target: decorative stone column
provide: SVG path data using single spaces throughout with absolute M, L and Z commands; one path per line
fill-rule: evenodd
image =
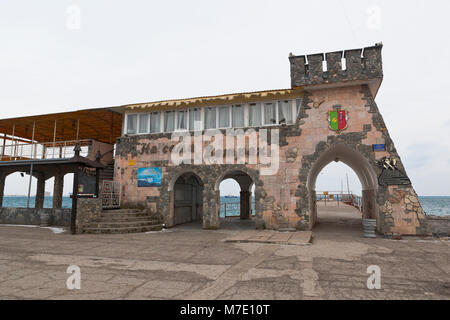
M 251 193 L 248 191 L 241 191 L 240 194 L 240 219 L 242 220 L 246 220 L 250 219 L 251 197 Z
M 44 207 L 45 187 L 45 177 L 44 173 L 38 173 L 37 192 L 36 190 L 35 208 L 37 209 L 41 209 Z
M 63 175 L 59 173 L 55 175 L 54 180 L 53 202 L 53 208 L 56 209 L 61 209 L 62 207 L 63 190 L 64 184 L 64 175 Z

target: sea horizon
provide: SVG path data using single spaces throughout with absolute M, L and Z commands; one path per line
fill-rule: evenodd
M 424 211 L 427 215 L 446 216 L 450 216 L 450 196 L 419 196 L 419 199 Z M 5 195 L 3 201 L 3 207 L 8 208 L 27 208 L 27 196 L 15 195 Z M 239 196 L 228 198 L 225 196 L 221 196 L 221 204 L 228 203 L 238 203 Z M 227 207 L 227 216 L 235 216 L 239 215 L 239 209 L 234 207 Z M 64 196 L 62 206 L 64 208 L 71 208 L 72 204 L 72 199 L 68 196 Z M 46 196 L 44 202 L 44 208 L 52 208 L 53 196 Z M 35 196 L 30 196 L 30 208 L 34 208 L 35 200 Z M 224 206 L 221 207 L 221 217 L 224 217 Z M 253 199 L 253 209 L 254 207 L 254 197 Z

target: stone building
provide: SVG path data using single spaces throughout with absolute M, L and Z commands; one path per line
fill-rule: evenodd
M 122 184 L 122 203 L 126 206 L 143 206 L 163 215 L 167 226 L 199 219 L 203 220 L 203 229 L 220 229 L 220 200 L 219 185 L 224 179 L 234 178 L 241 187 L 241 218 L 248 218 L 250 205 L 250 187 L 255 186 L 256 228 L 311 230 L 314 226 L 317 217 L 315 183 L 319 172 L 332 161 L 342 161 L 357 173 L 363 188 L 363 217 L 377 219 L 377 230 L 381 233 L 397 233 L 412 235 L 427 233 L 425 215 L 397 152 L 375 101 L 375 97 L 383 79 L 381 45 L 366 48 L 309 55 L 289 57 L 292 88 L 288 89 L 234 94 L 129 105 L 121 107 L 124 118 L 124 133 L 117 141 L 115 168 L 115 179 Z M 229 149 L 215 148 L 216 162 L 194 162 L 193 157 L 181 163 L 173 160 L 174 150 L 183 138 L 173 140 L 173 132 L 188 132 L 193 146 L 190 151 L 200 154 L 211 151 L 211 137 L 222 132 L 224 146 L 226 139 L 238 140 L 238 131 L 245 134 L 245 147 L 235 148 L 230 161 L 226 159 Z M 160 184 L 153 187 L 139 187 L 139 173 L 142 168 L 161 168 Z M 262 158 L 260 147 L 267 143 L 266 156 L 277 151 L 279 162 L 276 174 L 260 174 L 267 166 Z M 257 148 L 257 163 L 248 160 Z M 194 147 L 196 136 L 202 148 Z M 273 145 L 271 139 L 277 140 Z
M 113 179 L 120 187 L 121 207 L 126 208 L 139 208 L 161 215 L 168 227 L 201 219 L 204 229 L 220 229 L 220 182 L 231 177 L 240 184 L 240 205 L 241 219 L 250 219 L 253 212 L 256 228 L 312 230 L 317 218 L 315 185 L 318 174 L 330 162 L 341 161 L 353 169 L 359 178 L 362 186 L 362 209 L 364 218 L 377 219 L 377 232 L 416 235 L 428 233 L 425 215 L 377 106 L 375 99 L 383 78 L 381 44 L 372 47 L 302 56 L 290 55 L 291 88 L 127 105 L 98 110 L 110 115 L 103 128 L 91 122 L 94 118 L 84 109 L 86 130 L 76 130 L 77 136 L 83 131 L 83 139 L 96 139 L 108 145 L 106 149 L 111 150 L 115 140 L 115 157 L 106 164 L 114 167 Z M 5 174 L 0 164 L 0 200 L 3 192 Z M 56 137 L 56 117 L 53 145 L 68 137 Z M 251 191 L 254 187 L 255 209 L 251 212 Z M 21 137 L 30 137 L 31 129 L 21 132 Z M 0 119 L 0 128 L 6 128 L 11 121 L 3 123 Z M 118 132 L 117 121 L 122 122 L 122 130 Z M 73 129 L 76 118 L 69 119 Z M 3 161 L 5 150 L 5 144 L 1 155 Z

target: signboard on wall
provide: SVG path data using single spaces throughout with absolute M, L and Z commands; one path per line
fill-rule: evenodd
M 374 151 L 385 151 L 386 149 L 386 148 L 385 144 L 373 144 L 372 146 Z
M 138 187 L 157 187 L 161 186 L 162 173 L 162 169 L 159 167 L 155 167 L 153 168 L 139 168 L 138 171 Z

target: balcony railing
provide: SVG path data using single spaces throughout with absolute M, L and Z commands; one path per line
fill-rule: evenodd
M 29 160 L 38 160 L 59 159 L 72 158 L 75 154 L 74 148 L 77 143 L 81 147 L 80 156 L 85 157 L 91 156 L 92 149 L 91 146 L 93 140 L 80 140 L 76 141 L 65 141 L 41 143 L 20 143 L 18 142 L 3 146 L 0 146 L 0 161 Z

